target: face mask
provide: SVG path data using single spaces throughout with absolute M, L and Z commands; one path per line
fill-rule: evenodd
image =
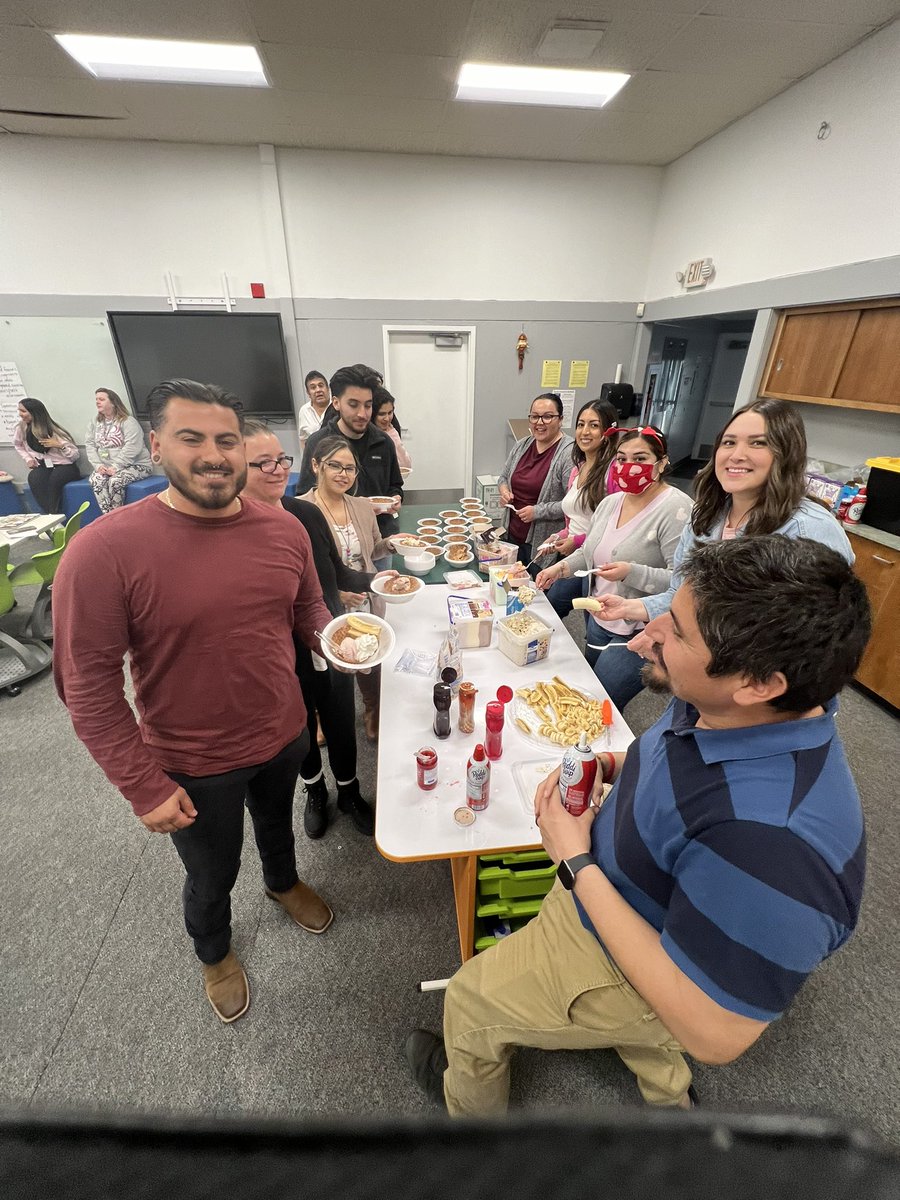
M 654 473 L 656 464 L 650 463 L 639 463 L 614 462 L 614 477 L 622 491 L 633 494 L 640 494 L 647 490 L 656 480 Z

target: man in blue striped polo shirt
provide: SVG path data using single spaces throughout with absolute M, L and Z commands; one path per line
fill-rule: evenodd
M 443 1039 L 419 1029 L 407 1041 L 406 1054 L 418 1083 L 456 1115 L 489 1115 L 506 1111 L 511 1053 L 520 1045 L 549 1049 L 616 1048 L 649 1104 L 690 1107 L 691 1075 L 683 1051 L 708 1064 L 728 1063 L 744 1052 L 787 1007 L 809 973 L 848 939 L 857 921 L 863 886 L 865 842 L 861 807 L 834 724 L 837 692 L 851 679 L 869 637 L 870 619 L 865 590 L 841 556 L 811 541 L 772 535 L 704 545 L 694 551 L 670 612 L 647 625 L 645 684 L 676 696 L 660 720 L 630 747 L 616 785 L 601 808 L 573 818 L 558 801 L 558 771 L 539 790 L 534 803 L 545 847 L 559 866 L 559 881 L 533 922 L 463 966 L 448 986 Z

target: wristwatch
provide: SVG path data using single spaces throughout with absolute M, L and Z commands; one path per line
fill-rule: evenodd
M 595 861 L 591 853 L 584 853 L 567 860 L 561 860 L 558 866 L 558 877 L 563 886 L 568 890 L 573 890 L 577 873 L 583 868 L 590 865 L 595 865 Z

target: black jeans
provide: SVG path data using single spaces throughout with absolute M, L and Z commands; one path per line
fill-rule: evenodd
M 310 726 L 313 715 L 317 715 L 326 740 L 329 762 L 336 780 L 347 784 L 357 777 L 357 750 L 355 724 L 354 680 L 352 675 L 340 673 L 330 667 L 325 671 L 314 671 L 309 650 L 304 647 L 298 651 L 297 669 Z M 308 752 L 301 765 L 300 774 L 304 780 L 313 780 L 322 771 L 322 756 L 315 739 L 310 739 Z
M 28 485 L 39 507 L 47 514 L 62 512 L 62 494 L 65 484 L 79 480 L 81 476 L 79 467 L 75 464 L 65 464 L 51 467 L 40 465 L 29 472 Z
M 186 871 L 183 899 L 185 925 L 199 959 L 206 964 L 219 963 L 227 954 L 231 941 L 231 913 L 230 894 L 239 873 L 244 832 L 243 823 L 244 803 L 250 813 L 266 886 L 276 892 L 289 890 L 297 881 L 292 818 L 295 788 L 300 765 L 308 751 L 309 737 L 307 729 L 265 763 L 210 777 L 192 777 L 168 771 L 169 776 L 186 790 L 199 814 L 191 826 L 170 834 Z

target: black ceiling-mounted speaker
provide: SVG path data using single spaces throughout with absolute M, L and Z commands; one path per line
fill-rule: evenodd
M 601 386 L 600 399 L 610 402 L 616 409 L 620 419 L 627 419 L 632 415 L 635 401 L 635 395 L 633 385 L 626 383 L 616 383 L 605 383 Z

